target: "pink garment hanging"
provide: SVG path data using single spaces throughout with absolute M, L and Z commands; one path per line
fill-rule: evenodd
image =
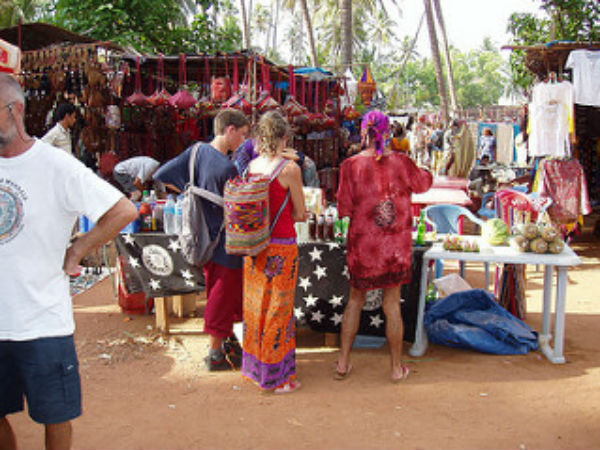
M 577 159 L 562 160 L 560 159 L 547 159 L 542 162 L 540 176 L 540 194 L 552 198 L 552 203 L 548 209 L 548 214 L 553 221 L 560 224 L 567 224 L 577 222 L 579 215 L 586 215 L 591 212 L 591 208 L 585 175 L 582 167 Z
M 148 99 L 143 93 L 141 87 L 140 62 L 140 58 L 138 55 L 136 62 L 135 88 L 134 93 L 128 97 L 127 96 L 126 102 L 133 105 L 140 106 L 144 106 L 148 104 Z
M 186 87 L 187 85 L 187 76 L 186 67 L 185 60 L 186 62 L 185 54 L 181 52 L 180 56 L 179 69 L 179 88 L 178 92 L 168 99 L 169 104 L 174 107 L 181 109 L 186 110 L 192 107 L 196 104 L 196 100 L 190 93 Z

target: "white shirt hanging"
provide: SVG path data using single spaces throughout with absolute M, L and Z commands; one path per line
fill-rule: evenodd
M 570 156 L 569 132 L 573 131 L 573 88 L 571 83 L 567 81 L 555 83 L 539 83 L 533 88 L 532 101 L 529 106 L 529 156 L 545 156 L 566 157 Z
M 570 52 L 565 67 L 572 69 L 572 76 L 574 91 L 574 102 L 577 104 L 591 106 L 600 106 L 600 51 L 580 50 L 575 50 Z

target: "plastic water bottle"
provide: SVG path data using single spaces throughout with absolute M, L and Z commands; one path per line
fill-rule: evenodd
M 182 199 L 183 198 L 179 197 L 175 205 L 174 224 L 175 222 L 175 233 L 173 234 L 180 234 L 182 229 Z
M 425 245 L 426 221 L 425 223 L 425 213 L 424 209 L 421 211 L 419 223 L 417 229 L 417 234 L 416 243 L 419 247 Z
M 176 234 L 175 215 L 175 211 L 176 205 L 172 195 L 169 195 L 163 211 L 164 229 L 165 234 L 171 235 Z

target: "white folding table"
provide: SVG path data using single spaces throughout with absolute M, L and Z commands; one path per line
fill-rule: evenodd
M 490 246 L 484 243 L 480 237 L 470 236 L 462 236 L 470 240 L 477 240 L 480 246 L 480 252 L 460 252 L 444 250 L 441 242 L 436 243 L 423 255 L 419 301 L 415 336 L 415 340 L 409 352 L 413 356 L 422 356 L 426 351 L 428 342 L 423 323 L 425 307 L 425 297 L 428 285 L 427 281 L 429 261 L 439 259 L 520 264 L 537 264 L 544 265 L 543 315 L 542 331 L 538 338 L 541 350 L 551 362 L 557 364 L 566 362 L 563 355 L 565 312 L 568 268 L 581 264 L 581 260 L 567 245 L 560 254 L 539 254 L 527 252 L 522 253 L 506 245 L 500 246 Z M 552 278 L 555 267 L 557 274 L 557 284 L 554 332 L 554 347 L 551 346 L 551 316 Z

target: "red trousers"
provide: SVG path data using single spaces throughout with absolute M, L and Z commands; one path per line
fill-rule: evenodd
M 226 338 L 233 335 L 233 324 L 242 320 L 243 288 L 243 269 L 232 269 L 211 261 L 204 266 L 204 272 L 206 284 L 207 303 L 204 314 L 205 322 L 205 333 L 220 338 Z

